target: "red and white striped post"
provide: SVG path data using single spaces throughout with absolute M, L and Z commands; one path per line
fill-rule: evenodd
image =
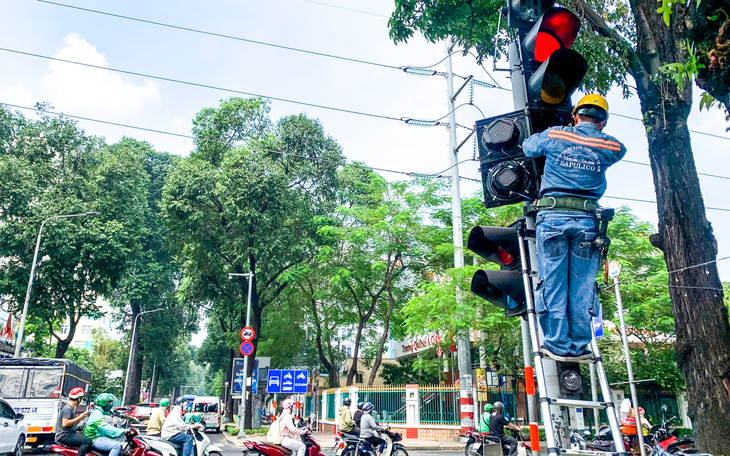
M 471 376 L 462 376 L 460 380 L 460 404 L 461 426 L 461 432 L 463 434 L 474 429 L 474 400 L 472 392 L 472 387 L 469 381 L 467 382 L 463 380 L 471 380 Z M 461 385 L 462 382 L 467 384 Z

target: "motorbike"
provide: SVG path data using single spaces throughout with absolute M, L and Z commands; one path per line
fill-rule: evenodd
M 467 438 L 465 449 L 465 456 L 507 456 L 509 452 L 509 445 L 502 445 L 501 440 L 497 437 L 488 433 L 473 432 L 468 432 L 463 436 Z M 515 430 L 511 430 L 512 437 L 518 441 L 517 456 L 531 456 L 532 452 L 530 445 L 527 442 L 527 438 Z
M 676 416 L 668 419 L 664 418 L 662 424 L 653 427 L 649 437 L 653 443 L 653 447 L 651 452 L 651 456 L 663 456 L 691 454 L 695 456 L 712 456 L 707 453 L 700 453 L 694 441 L 690 438 L 686 436 L 680 437 L 678 431 L 669 429 L 669 425 L 673 422 L 679 420 Z M 664 406 L 662 412 L 666 412 Z
M 204 431 L 204 427 L 194 428 L 189 431 L 193 438 L 194 452 L 195 456 L 223 456 L 222 449 L 211 443 L 210 439 Z M 154 456 L 182 456 L 182 452 L 183 446 L 169 441 L 157 436 L 146 436 L 140 436 L 141 440 L 155 451 Z
M 244 440 L 243 443 L 244 448 L 243 453 L 244 456 L 290 456 L 293 452 L 286 447 L 268 442 L 261 442 L 253 440 Z M 321 448 L 311 435 L 311 429 L 307 428 L 308 432 L 300 436 L 306 447 L 305 456 L 324 456 L 321 452 Z
M 338 436 L 335 441 L 335 456 L 376 456 L 376 451 L 369 442 L 355 435 L 338 432 Z M 395 432 L 391 432 L 387 427 L 385 431 L 380 432 L 379 437 L 385 440 L 386 444 L 381 456 L 408 456 L 408 453 L 400 442 L 402 439 L 402 434 Z
M 110 414 L 112 423 L 115 427 L 126 428 L 124 436 L 125 440 L 122 450 L 122 454 L 126 456 L 158 456 L 160 455 L 150 450 L 149 446 L 139 434 L 137 430 L 132 426 L 134 422 L 139 422 L 136 419 L 121 411 L 112 410 Z M 51 451 L 63 456 L 77 456 L 78 448 L 74 447 L 70 447 L 60 443 L 56 442 L 51 445 Z M 108 454 L 92 448 L 87 454 L 94 456 L 108 456 Z
M 595 439 L 589 440 L 591 433 L 588 429 L 578 433 L 570 429 L 570 440 L 571 448 L 575 450 L 584 450 L 615 453 L 615 446 L 612 438 L 611 431 L 609 426 L 602 426 L 596 434 Z M 624 451 L 632 452 L 632 443 L 630 437 L 622 434 L 622 440 L 624 444 Z

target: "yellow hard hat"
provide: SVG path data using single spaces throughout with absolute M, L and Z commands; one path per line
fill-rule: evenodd
M 609 109 L 607 100 L 599 94 L 589 94 L 580 99 L 573 109 L 573 114 L 580 114 L 596 118 L 600 120 L 608 120 L 608 113 Z

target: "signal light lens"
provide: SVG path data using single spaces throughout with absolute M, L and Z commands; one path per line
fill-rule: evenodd
M 524 47 L 528 52 L 533 53 L 534 58 L 537 62 L 541 63 L 547 60 L 556 50 L 561 49 L 570 48 L 573 44 L 580 29 L 580 20 L 572 11 L 559 7 L 552 7 L 544 13 L 539 22 L 526 36 L 524 42 Z

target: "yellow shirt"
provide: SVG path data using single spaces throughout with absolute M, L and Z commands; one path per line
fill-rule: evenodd
M 165 420 L 166 409 L 162 407 L 158 407 L 152 414 L 148 422 L 146 433 L 148 435 L 160 435 L 162 426 Z

